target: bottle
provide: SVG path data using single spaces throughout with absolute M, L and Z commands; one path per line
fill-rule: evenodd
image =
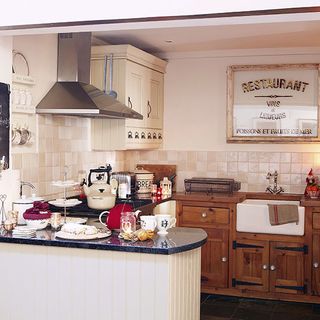
M 170 180 L 166 177 L 165 176 L 161 182 L 160 180 L 160 186 L 162 189 L 162 195 L 171 195 L 172 193 L 172 184 Z

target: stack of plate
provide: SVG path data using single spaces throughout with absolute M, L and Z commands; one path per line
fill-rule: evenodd
M 15 227 L 12 233 L 13 237 L 22 238 L 32 238 L 36 236 L 36 229 L 28 227 L 29 226 L 19 226 Z

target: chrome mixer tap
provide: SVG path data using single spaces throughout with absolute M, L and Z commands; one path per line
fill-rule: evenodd
M 284 192 L 284 190 L 280 185 L 278 188 L 278 181 L 277 183 L 278 177 L 278 173 L 275 169 L 274 173 L 268 172 L 266 178 L 268 181 L 269 179 L 269 185 L 266 189 L 266 191 L 271 193 L 272 194 L 281 194 L 279 193 Z M 273 179 L 273 186 L 271 185 L 270 180 Z

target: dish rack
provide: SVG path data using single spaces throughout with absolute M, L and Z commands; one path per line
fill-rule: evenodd
M 240 190 L 241 186 L 241 182 L 230 179 L 212 178 L 193 177 L 193 178 L 184 180 L 185 190 L 186 193 L 197 192 L 205 192 L 209 194 L 212 193 L 226 193 L 231 194 L 236 191 Z

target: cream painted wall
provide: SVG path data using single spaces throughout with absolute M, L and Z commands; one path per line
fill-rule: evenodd
M 121 0 L 110 2 L 102 0 L 91 0 L 90 2 L 79 6 L 79 1 L 73 0 L 66 1 L 60 0 L 40 2 L 37 0 L 21 1 L 17 0 L 13 0 L 4 2 L 1 9 L 2 14 L 1 17 L 0 26 L 46 23 L 51 22 L 85 21 L 105 19 L 117 19 L 143 17 L 174 16 L 177 15 L 192 15 L 204 13 L 211 13 L 258 10 L 297 7 L 318 6 L 320 1 L 314 0 L 299 0 L 283 1 L 271 0 L 267 1 L 237 0 L 218 1 L 206 0 L 199 1 L 195 0 L 185 0 L 181 6 L 181 1 L 163 0 L 156 3 L 146 0 L 139 0 L 133 1 Z
M 227 66 L 238 64 L 261 64 L 284 63 L 304 63 L 309 62 L 320 63 L 320 49 L 292 49 L 282 50 L 270 49 L 239 51 L 190 53 L 168 56 L 169 61 L 165 78 L 165 100 L 164 123 L 164 150 L 223 151 L 300 151 L 320 152 L 320 144 L 234 144 L 226 144 L 226 93 L 227 87 L 226 74 Z
M 0 82 L 2 82 L 11 84 L 12 78 L 12 73 L 11 69 L 12 63 L 12 37 L 0 37 Z
M 34 79 L 36 83 L 35 91 L 33 89 L 33 98 L 34 104 L 38 103 L 49 89 L 55 82 L 57 78 L 57 35 L 55 34 L 47 35 L 19 36 L 13 37 L 13 46 L 15 50 L 20 51 L 24 54 L 29 64 L 30 74 Z M 10 55 L 10 61 L 12 59 Z

